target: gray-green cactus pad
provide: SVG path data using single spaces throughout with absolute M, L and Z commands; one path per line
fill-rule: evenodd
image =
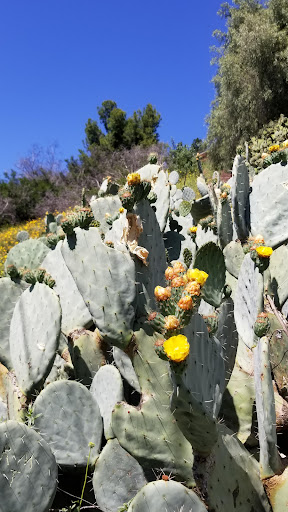
M 5 264 L 5 271 L 7 271 L 7 267 L 12 264 L 16 266 L 17 268 L 36 269 L 40 267 L 44 259 L 50 250 L 45 244 L 36 239 L 28 239 L 13 247 L 9 252 L 6 259 Z
M 157 512 L 161 511 L 170 512 L 206 512 L 206 507 L 205 505 L 194 492 L 188 489 L 181 484 L 172 480 L 167 481 L 161 480 L 149 483 L 141 489 L 129 505 L 128 512 Z
M 145 248 L 149 253 L 147 260 L 149 266 L 145 266 L 142 261 L 135 259 L 136 279 L 137 301 L 137 316 L 146 315 L 146 307 L 147 301 L 152 309 L 155 309 L 154 289 L 158 285 L 164 286 L 164 275 L 167 264 L 166 259 L 165 248 L 163 239 L 156 216 L 148 201 L 142 201 L 135 207 L 135 213 L 140 216 L 143 226 L 143 230 L 138 240 L 138 245 Z
M 0 509 L 4 512 L 48 512 L 53 501 L 56 492 L 58 471 L 56 461 L 46 441 L 37 433 L 23 424 L 15 421 L 10 421 L 0 424 L 0 488 L 1 500 Z
M 288 335 L 284 332 L 283 327 L 276 317 L 273 315 L 269 315 L 269 319 L 271 326 L 270 330 L 271 334 L 270 339 L 270 357 L 273 374 L 276 383 L 279 390 L 280 394 L 287 397 L 288 393 L 288 374 L 287 370 L 288 366 Z
M 231 211 L 230 202 L 229 204 L 228 200 L 223 202 L 219 202 L 217 212 L 217 230 L 219 238 L 220 246 L 223 249 L 232 241 L 233 237 L 233 227 Z
M 230 274 L 236 278 L 238 278 L 241 266 L 245 255 L 240 242 L 232 241 L 228 244 L 227 244 L 223 251 L 225 262 L 226 268 Z
M 270 262 L 269 266 L 271 279 L 271 285 L 273 292 L 276 297 L 276 302 L 280 309 L 288 297 L 288 250 L 287 246 L 281 246 L 271 253 Z
M 114 361 L 123 378 L 138 392 L 141 392 L 139 381 L 134 369 L 130 358 L 124 351 L 119 348 L 114 346 L 113 349 L 113 355 Z
M 246 345 L 250 348 L 252 348 L 254 341 L 254 324 L 257 318 L 258 310 L 259 295 L 263 293 L 263 287 L 261 291 L 260 286 L 261 276 L 257 267 L 256 267 L 249 254 L 247 254 L 244 259 L 240 270 L 237 289 L 235 297 L 234 309 L 234 313 L 236 325 L 239 335 L 243 340 Z
M 16 304 L 11 321 L 10 328 L 10 351 L 11 361 L 17 377 L 20 387 L 25 394 L 28 394 L 37 388 L 47 376 L 51 370 L 59 342 L 61 323 L 61 310 L 59 300 L 57 296 L 53 290 L 44 284 L 36 283 L 35 286 L 25 290 Z
M 29 232 L 28 232 L 25 230 L 21 231 L 19 231 L 16 236 L 16 240 L 21 243 L 22 242 L 29 239 Z
M 272 512 L 260 478 L 259 467 L 257 462 L 232 433 L 232 432 L 223 425 L 218 425 L 219 433 L 218 440 L 203 470 L 206 474 L 205 478 L 207 487 L 207 499 L 209 507 L 217 512 L 257 512 Z
M 117 404 L 112 414 L 112 429 L 122 447 L 138 460 L 143 467 L 161 469 L 173 474 L 179 479 L 187 482 L 189 486 L 194 484 L 192 471 L 193 461 L 192 447 L 180 430 L 170 410 L 170 396 L 172 392 L 172 384 L 168 370 L 168 363 L 160 359 L 155 353 L 152 329 L 146 327 L 135 332 L 135 347 L 136 351 L 133 358 L 133 364 L 141 386 L 142 398 L 139 407 L 135 407 L 126 403 Z
M 100 367 L 105 364 L 105 356 L 103 352 L 103 345 L 96 331 L 92 332 L 83 330 L 83 333 L 76 337 L 72 335 L 73 339 L 72 347 L 70 348 L 70 352 L 74 368 L 76 379 L 86 386 L 90 387 L 93 379 Z
M 207 217 L 207 216 L 212 214 L 212 208 L 210 199 L 208 194 L 200 199 L 194 201 L 192 205 L 191 212 L 192 215 L 195 223 L 197 223 L 203 218 Z
M 90 465 L 94 464 L 100 449 L 103 431 L 101 414 L 97 403 L 88 389 L 78 382 L 62 380 L 48 385 L 38 396 L 35 401 L 33 411 L 35 428 L 45 439 L 50 446 L 58 464 L 69 467 L 76 466 L 86 466 L 89 452 L 89 443 L 94 443 L 90 456 Z
M 109 342 L 122 347 L 128 344 L 132 335 L 132 328 L 135 314 L 134 305 L 136 296 L 135 277 L 135 265 L 129 255 L 106 246 L 102 241 L 97 228 L 91 228 L 87 231 L 76 227 L 73 241 L 65 239 L 61 251 L 67 266 L 94 320 L 102 335 L 108 338 Z
M 90 205 L 95 219 L 100 222 L 100 228 L 99 228 L 101 232 L 106 233 L 110 229 L 110 225 L 106 222 L 107 216 L 112 217 L 119 212 L 119 209 L 122 205 L 118 195 L 116 196 L 112 196 L 100 197 L 92 201 L 91 201 Z
M 216 419 L 221 405 L 222 397 L 225 387 L 225 369 L 222 348 L 218 340 L 213 336 L 209 336 L 205 322 L 199 314 L 194 314 L 189 325 L 183 331 L 190 345 L 190 350 L 183 373 L 173 372 L 174 390 L 171 400 L 171 408 L 180 428 L 195 450 L 204 455 L 208 455 L 217 439 Z
M 220 416 L 224 418 L 226 426 L 236 433 L 239 440 L 243 443 L 255 444 L 255 439 L 251 437 L 252 431 L 252 422 L 253 406 L 255 399 L 255 389 L 253 376 L 241 369 L 237 363 L 236 363 L 224 394 L 220 412 Z
M 179 173 L 176 171 L 172 171 L 169 175 L 169 181 L 171 185 L 176 185 L 178 183 L 179 179 Z
M 206 243 L 213 242 L 217 244 L 218 239 L 217 234 L 215 234 L 213 230 L 209 228 L 207 229 L 203 229 L 199 224 L 197 228 L 196 239 L 196 244 L 198 248 L 199 248 L 206 244 Z
M 0 279 L 0 294 L 1 298 L 0 305 L 0 362 L 9 369 L 13 368 L 10 355 L 9 336 L 10 324 L 14 309 L 17 301 L 25 289 L 29 287 L 29 285 L 23 281 L 18 282 L 14 281 L 7 277 L 5 277 Z
M 249 236 L 250 220 L 250 212 L 249 195 L 250 191 L 249 178 L 249 174 L 243 157 L 237 155 L 234 160 L 232 174 L 232 185 L 231 192 L 232 198 L 233 218 L 238 238 L 243 239 L 247 238 Z
M 169 260 L 172 261 L 179 260 L 180 256 L 182 252 L 182 244 L 184 244 L 186 240 L 184 235 L 175 231 L 168 231 L 163 234 L 163 237 L 166 249 L 168 252 L 169 256 Z
M 153 177 L 158 176 L 160 170 L 160 166 L 156 164 L 146 164 L 146 165 L 139 169 L 137 172 L 140 174 L 141 180 L 148 180 L 148 181 L 152 180 Z
M 288 239 L 288 227 L 287 223 L 288 213 L 288 165 L 282 166 L 280 163 L 271 165 L 260 173 L 254 178 L 252 190 L 250 197 L 251 211 L 251 232 L 253 236 L 260 234 L 264 237 L 266 245 L 274 247 L 284 242 Z
M 222 303 L 220 307 L 220 313 L 218 319 L 218 328 L 216 333 L 216 337 L 220 342 L 222 347 L 225 364 L 225 368 L 226 382 L 228 382 L 230 378 L 235 362 L 238 344 L 238 335 L 235 322 L 234 315 L 234 304 L 232 298 L 226 298 Z
M 165 171 L 159 171 L 158 178 L 154 187 L 153 190 L 157 195 L 157 199 L 154 205 L 156 209 L 156 216 L 161 232 L 163 232 L 166 226 L 169 208 L 170 189 L 170 185 L 167 178 Z
M 197 179 L 197 187 L 202 197 L 203 197 L 208 194 L 208 188 L 205 180 L 202 176 L 198 176 Z
M 138 462 L 125 450 L 121 447 L 119 443 L 115 438 L 107 442 L 96 462 L 93 478 L 93 486 L 96 500 L 98 505 L 103 512 L 116 512 L 124 503 L 128 503 L 147 482 L 142 468 Z
M 254 372 L 256 396 L 256 408 L 257 412 L 258 428 L 260 451 L 260 474 L 262 479 L 268 478 L 276 474 L 281 472 L 281 463 L 277 448 L 276 421 L 276 416 L 273 385 L 271 374 L 269 347 L 269 339 L 263 336 L 258 342 L 256 347 L 253 349 L 254 357 Z
M 209 276 L 202 290 L 202 294 L 205 301 L 214 306 L 219 307 L 221 302 L 225 280 L 225 271 L 226 271 L 223 253 L 219 247 L 214 242 L 209 242 L 201 247 L 197 252 L 195 258 L 194 267 L 206 272 Z
M 86 305 L 82 296 L 79 291 L 71 273 L 67 267 L 61 251 L 62 242 L 59 242 L 54 250 L 49 253 L 43 261 L 42 265 L 51 275 L 55 280 L 56 283 L 54 289 L 59 296 L 62 312 L 62 323 L 61 328 L 63 332 L 67 334 L 73 329 L 81 327 L 89 327 L 93 322 L 92 317 Z
M 100 412 L 103 419 L 104 428 L 104 432 L 106 439 L 110 439 L 114 437 L 113 431 L 111 425 L 111 415 L 116 403 L 122 401 L 124 398 L 124 389 L 120 373 L 116 367 L 112 365 L 105 365 L 99 369 L 92 381 L 90 391 L 97 402 L 99 406 Z

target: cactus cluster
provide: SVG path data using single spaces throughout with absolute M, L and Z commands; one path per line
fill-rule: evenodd
M 179 175 L 162 170 L 153 154 L 149 164 L 129 176 L 121 188 L 108 177 L 88 206 L 84 191 L 81 205 L 65 219 L 46 215 L 47 235 L 32 241 L 20 235 L 21 242 L 9 252 L 5 268 L 6 276 L 0 279 L 0 487 L 2 512 L 47 512 L 59 502 L 57 468 L 82 482 L 85 471 L 90 473 L 94 507 L 104 512 L 215 511 L 220 512 L 285 511 L 288 489 L 287 446 L 288 374 L 288 300 L 287 271 L 288 167 L 279 163 L 269 166 L 253 179 L 242 156 L 236 157 L 230 182 L 207 185 L 202 172 L 197 183 L 202 197 L 196 201 L 193 189 L 176 187 Z M 79 497 L 77 510 L 81 510 L 83 494 Z

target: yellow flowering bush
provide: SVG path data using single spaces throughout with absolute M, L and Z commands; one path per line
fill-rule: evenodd
M 258 255 L 259 256 L 263 258 L 269 258 L 271 255 L 273 251 L 274 250 L 270 247 L 260 246 L 258 247 L 255 248 L 255 249 Z
M 164 342 L 163 347 L 166 354 L 169 359 L 175 362 L 181 362 L 185 360 L 189 354 L 190 346 L 186 336 L 180 334 L 176 336 L 171 337 Z
M 195 281 L 199 283 L 201 287 L 204 285 L 208 277 L 208 275 L 207 273 L 196 268 L 194 269 L 188 269 L 187 273 L 187 277 L 188 281 Z

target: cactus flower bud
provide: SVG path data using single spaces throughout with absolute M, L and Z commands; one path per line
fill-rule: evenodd
M 166 287 L 166 288 L 160 286 L 156 286 L 154 292 L 155 297 L 157 301 L 164 301 L 170 298 L 171 294 L 171 289 L 170 287 Z
M 167 267 L 167 269 L 165 271 L 165 278 L 168 280 L 172 280 L 174 277 L 174 271 L 172 267 Z
M 180 323 L 178 319 L 173 315 L 170 315 L 166 317 L 165 318 L 164 326 L 166 330 L 173 330 L 177 329 L 180 325 Z
M 201 288 L 199 283 L 195 281 L 192 281 L 187 284 L 184 290 L 186 292 L 193 296 L 199 296 L 201 292 Z
M 178 261 L 174 263 L 173 268 L 174 274 L 178 274 L 186 271 L 185 270 L 185 269 L 183 265 L 180 261 Z
M 180 287 L 185 285 L 185 279 L 183 277 L 179 276 L 178 277 L 174 277 L 171 282 L 171 287 L 176 288 Z
M 189 295 L 182 297 L 178 302 L 178 307 L 183 310 L 187 311 L 192 309 L 193 307 L 193 301 L 190 295 Z

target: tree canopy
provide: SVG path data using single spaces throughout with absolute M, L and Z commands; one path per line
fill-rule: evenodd
M 135 146 L 140 146 L 147 147 L 159 142 L 159 135 L 157 131 L 161 120 L 161 116 L 151 104 L 147 104 L 144 109 L 135 111 L 132 116 L 128 117 L 125 111 L 121 110 L 117 105 L 115 101 L 109 100 L 105 100 L 97 110 L 100 122 L 103 128 L 101 129 L 97 121 L 89 118 L 85 127 L 85 134 L 84 149 L 79 150 L 79 155 L 78 160 L 72 157 L 67 161 L 69 170 L 75 174 L 81 168 L 86 172 L 97 167 L 99 154 L 104 151 L 111 152 L 124 149 L 130 149 Z
M 271 120 L 277 119 L 281 113 L 288 115 L 288 97 L 287 93 L 288 71 L 288 0 L 270 0 L 266 2 L 259 0 L 234 0 L 233 5 L 226 3 L 222 4 L 218 14 L 226 20 L 226 32 L 217 31 L 213 32 L 219 44 L 212 48 L 216 54 L 212 62 L 217 65 L 217 71 L 213 80 L 215 87 L 216 95 L 208 120 L 208 142 L 210 149 L 209 153 L 214 164 L 219 167 L 230 166 L 237 146 L 257 133 L 262 126 Z

